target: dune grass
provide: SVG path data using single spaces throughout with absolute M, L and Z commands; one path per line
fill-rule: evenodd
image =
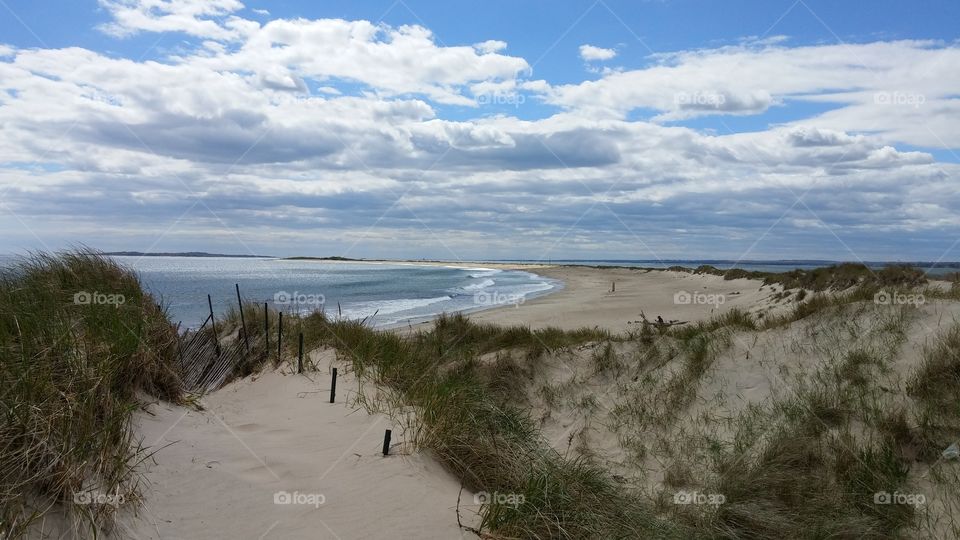
M 0 537 L 16 538 L 55 504 L 61 503 L 84 538 L 110 526 L 117 504 L 85 504 L 88 500 L 136 502 L 138 479 L 133 467 L 145 456 L 134 440 L 130 427 L 131 415 L 139 407 L 138 392 L 172 401 L 180 400 L 181 390 L 175 361 L 177 332 L 155 300 L 143 291 L 135 275 L 111 261 L 86 250 L 54 255 L 39 254 L 20 260 L 0 273 L 0 416 Z
M 740 279 L 744 278 L 762 280 L 765 285 L 780 284 L 785 289 L 804 289 L 818 292 L 830 290 L 843 290 L 853 287 L 917 287 L 927 283 L 924 271 L 905 265 L 890 265 L 874 271 L 862 263 L 853 263 L 847 262 L 809 270 L 797 269 L 786 272 L 772 272 L 750 271 L 738 268 L 722 270 L 710 265 L 703 265 L 694 269 L 676 268 L 696 274 L 707 274 L 723 276 L 725 280 Z

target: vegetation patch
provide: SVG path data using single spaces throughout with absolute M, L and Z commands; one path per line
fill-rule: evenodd
M 137 502 L 139 480 L 134 468 L 146 455 L 135 443 L 130 425 L 132 414 L 139 408 L 138 392 L 175 402 L 182 398 L 177 366 L 177 332 L 153 298 L 144 292 L 135 274 L 88 250 L 58 255 L 37 255 L 21 260 L 0 275 L 0 426 L 0 537 L 9 538 L 20 536 L 54 504 L 61 504 L 84 537 L 110 528 L 116 509 Z

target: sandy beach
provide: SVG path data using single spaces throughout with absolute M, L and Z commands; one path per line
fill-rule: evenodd
M 775 287 L 762 287 L 762 282 L 748 279 L 726 280 L 716 275 L 697 275 L 681 272 L 624 268 L 599 268 L 572 266 L 513 266 L 520 269 L 562 281 L 564 285 L 561 290 L 514 305 L 473 313 L 470 318 L 478 322 L 488 322 L 506 325 L 527 325 L 535 329 L 551 326 L 569 330 L 585 327 L 598 327 L 615 332 L 623 332 L 637 327 L 644 315 L 651 323 L 660 317 L 665 321 L 694 322 L 738 308 L 747 312 L 770 309 L 769 297 L 779 289 Z

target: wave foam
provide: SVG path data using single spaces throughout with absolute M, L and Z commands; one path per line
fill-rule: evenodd
M 360 319 L 371 316 L 375 313 L 379 315 L 388 315 L 427 306 L 433 304 L 450 300 L 450 296 L 421 299 L 403 299 L 376 301 L 357 302 L 342 310 L 344 318 L 351 319 Z
M 457 289 L 458 292 L 474 292 L 495 285 L 494 280 L 490 279 L 486 279 L 480 282 L 466 285 Z
M 465 270 L 470 271 L 469 277 L 475 279 L 489 277 L 497 274 L 503 271 L 499 269 L 477 268 L 469 268 Z

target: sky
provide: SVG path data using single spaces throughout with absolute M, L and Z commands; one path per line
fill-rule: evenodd
M 960 2 L 856 2 L 808 0 L 454 1 L 50 0 L 0 0 L 0 253 L 63 249 L 81 244 L 108 251 L 205 251 L 217 253 L 447 259 L 703 259 L 960 260 Z

